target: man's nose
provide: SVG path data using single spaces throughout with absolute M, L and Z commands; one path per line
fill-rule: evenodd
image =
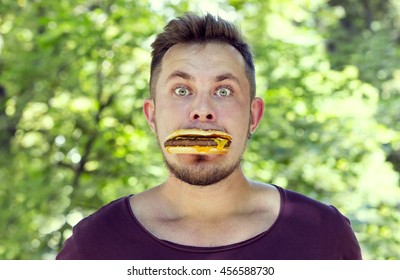
M 190 115 L 190 117 L 191 121 L 204 122 L 212 122 L 216 120 L 216 114 L 213 107 L 212 102 L 210 99 L 212 97 L 208 96 L 198 96 L 195 101 L 192 108 Z

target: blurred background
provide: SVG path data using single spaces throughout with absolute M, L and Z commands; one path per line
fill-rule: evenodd
M 297 191 L 336 207 L 349 218 L 360 242 L 365 259 L 400 259 L 400 0 L 290 0 L 275 1 L 235 0 L 202 1 L 184 0 L 159 1 L 149 0 L 62 0 L 56 1 L 34 0 L 0 0 L 0 259 L 53 259 L 77 222 L 103 205 L 119 197 L 142 191 L 162 182 L 167 176 L 155 139 L 142 116 L 142 102 L 148 95 L 150 44 L 169 19 L 188 11 L 219 15 L 237 24 L 253 48 L 257 72 L 257 94 L 266 101 L 265 116 L 248 147 L 243 165 L 248 177 Z

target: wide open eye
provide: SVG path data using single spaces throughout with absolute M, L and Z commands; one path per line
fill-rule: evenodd
M 174 93 L 179 96 L 186 96 L 190 94 L 190 90 L 185 87 L 182 86 L 178 86 L 180 87 L 177 87 L 174 89 Z
M 222 97 L 226 97 L 230 95 L 231 95 L 232 91 L 229 88 L 225 87 L 222 87 L 218 88 L 215 94 Z

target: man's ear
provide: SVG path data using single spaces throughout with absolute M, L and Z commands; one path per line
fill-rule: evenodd
M 155 122 L 155 103 L 153 98 L 146 98 L 144 101 L 143 110 L 144 114 L 149 125 L 153 132 L 155 132 L 156 129 L 154 128 L 156 127 Z
M 259 97 L 255 97 L 251 102 L 250 121 L 250 133 L 254 133 L 254 132 L 257 128 L 263 116 L 264 112 L 264 100 Z

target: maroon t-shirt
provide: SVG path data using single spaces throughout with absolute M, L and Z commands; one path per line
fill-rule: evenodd
M 268 230 L 250 239 L 237 243 L 224 246 L 212 247 L 198 247 L 182 245 L 159 239 L 146 230 L 136 218 L 130 207 L 129 196 L 118 199 L 106 205 L 96 212 L 79 222 L 73 229 L 73 234 L 65 243 L 61 252 L 57 255 L 57 259 L 77 259 L 156 260 L 166 259 L 171 260 L 217 259 L 224 260 L 236 259 L 243 260 L 286 260 L 305 259 L 323 260 L 346 259 L 361 259 L 361 251 L 348 219 L 339 212 L 335 207 L 326 205 L 298 193 L 278 187 L 281 198 L 281 208 L 276 221 Z

